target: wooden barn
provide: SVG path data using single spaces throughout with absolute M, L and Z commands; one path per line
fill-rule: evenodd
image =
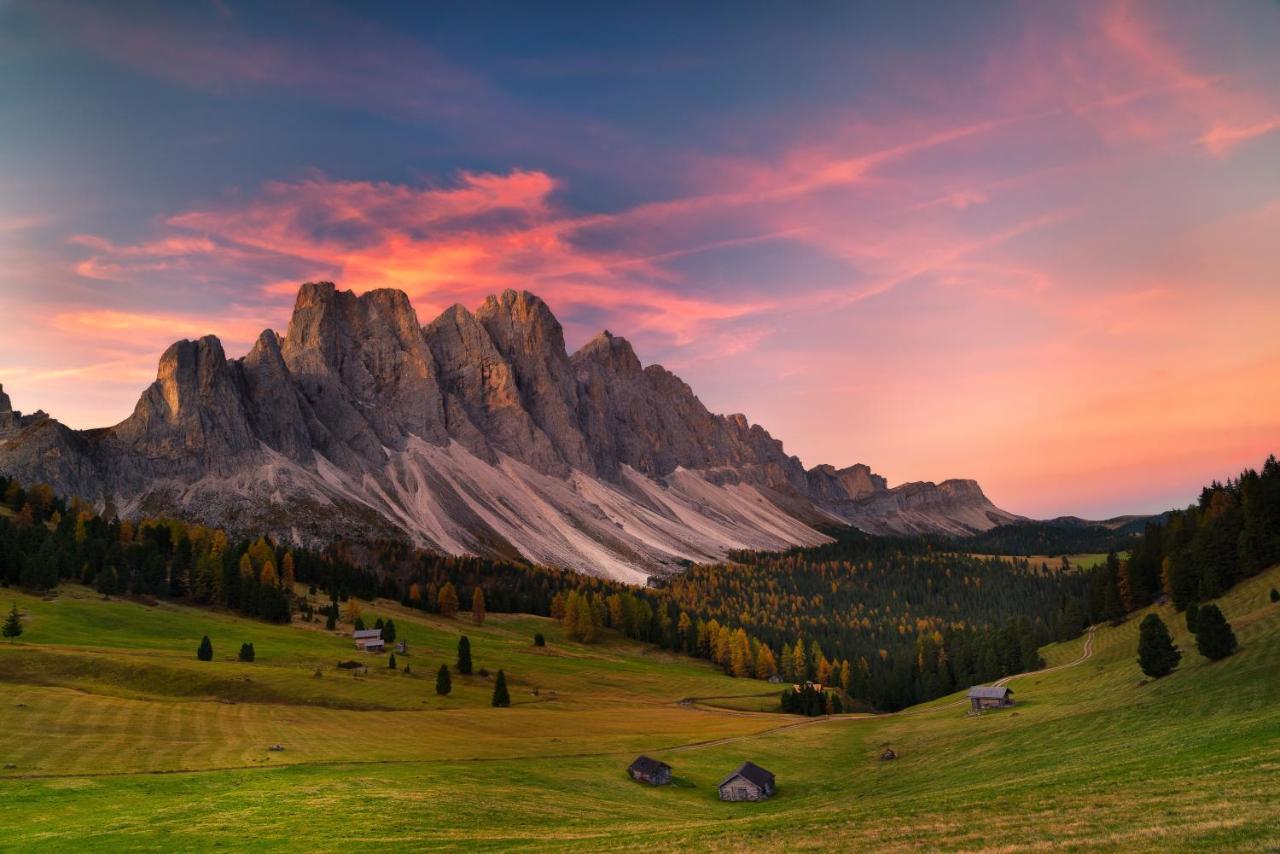
M 670 784 L 672 777 L 672 767 L 665 763 L 647 756 L 641 755 L 627 769 L 630 776 L 634 780 L 656 786 Z
M 720 799 L 726 801 L 756 801 L 770 797 L 775 791 L 775 778 L 772 773 L 748 761 L 718 784 Z
M 977 686 L 970 688 L 968 695 L 973 711 L 982 711 L 987 709 L 1007 707 L 1015 704 L 1012 698 L 1013 691 L 1009 688 L 1004 686 L 998 687 Z

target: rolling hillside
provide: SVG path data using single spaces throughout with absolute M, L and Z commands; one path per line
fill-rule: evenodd
M 352 847 L 579 847 L 583 849 L 700 846 L 764 848 L 1020 848 L 1051 841 L 1084 848 L 1181 849 L 1213 845 L 1260 851 L 1273 842 L 1280 752 L 1280 609 L 1266 594 L 1280 583 L 1280 567 L 1237 586 L 1220 601 L 1242 644 L 1236 656 L 1212 665 L 1198 657 L 1178 615 L 1164 613 L 1185 655 L 1178 672 L 1152 684 L 1134 664 L 1138 613 L 1118 628 L 1098 628 L 1090 657 L 1071 667 L 1013 678 L 1017 708 L 968 718 L 958 694 L 897 715 L 809 720 L 704 707 L 679 700 L 759 690 L 698 663 L 611 638 L 590 647 L 564 643 L 554 622 L 530 617 L 491 617 L 482 628 L 377 604 L 365 613 L 394 617 L 415 675 L 388 672 L 382 656 L 371 656 L 367 678 L 333 667 L 353 655 L 344 639 L 297 626 L 276 627 L 178 606 L 104 602 L 85 589 L 64 588 L 54 602 L 9 594 L 30 615 L 21 642 L 0 648 L 5 725 L 0 735 L 0 826 L 7 828 L 4 844 L 36 851 L 88 846 L 348 850 Z M 505 667 L 512 681 L 513 709 L 488 709 L 491 680 L 457 677 L 452 698 L 435 698 L 431 673 L 451 656 L 460 629 L 473 639 L 476 667 Z M 716 799 L 714 783 L 748 757 L 778 774 L 779 794 L 761 804 L 723 804 Z M 673 764 L 677 785 L 653 790 L 628 781 L 623 768 L 641 750 Z M 1083 639 L 1043 650 L 1051 667 L 1080 659 Z M 242 640 L 254 640 L 259 660 L 254 665 L 228 661 Z M 215 644 L 215 662 L 195 662 L 195 642 L 207 632 Z M 885 743 L 900 752 L 896 762 L 876 761 Z M 549 637 L 545 650 L 529 644 L 535 630 Z

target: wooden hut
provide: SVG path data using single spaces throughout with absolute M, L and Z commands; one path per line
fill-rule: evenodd
M 970 688 L 968 695 L 973 711 L 979 712 L 987 709 L 1007 707 L 1014 705 L 1011 688 L 1003 686 L 998 687 L 980 686 Z
M 670 784 L 672 777 L 672 768 L 665 763 L 641 754 L 628 768 L 628 773 L 634 780 L 656 786 Z
M 775 778 L 772 773 L 747 760 L 736 770 L 721 781 L 718 785 L 720 799 L 726 801 L 756 801 L 770 797 L 775 791 Z
M 355 630 L 352 635 L 354 642 L 355 648 L 369 652 L 379 652 L 385 650 L 385 643 L 382 637 L 382 629 L 367 629 L 365 630 Z

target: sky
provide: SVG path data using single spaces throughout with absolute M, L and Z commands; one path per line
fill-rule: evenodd
M 324 279 L 357 291 L 390 286 L 408 291 L 423 323 L 457 301 L 474 309 L 486 295 L 511 287 L 538 293 L 561 319 L 571 351 L 605 327 L 686 379 L 713 412 L 745 412 L 809 465 L 867 463 L 894 482 L 972 476 L 1002 508 L 1035 517 L 1151 512 L 1189 503 L 1208 480 L 1225 478 L 1280 449 L 1280 49 L 1280 2 L 509 4 L 69 3 L 0 1 L 0 380 L 18 410 L 43 409 L 78 429 L 113 424 L 128 416 L 169 342 L 214 332 L 235 358 L 266 328 L 284 331 L 299 282 Z

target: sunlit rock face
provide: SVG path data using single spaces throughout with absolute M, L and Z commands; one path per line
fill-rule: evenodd
M 166 513 L 315 546 L 336 538 L 401 538 L 423 548 L 535 561 L 633 581 L 677 567 L 681 561 L 719 560 L 731 549 L 777 549 L 827 541 L 813 526 L 845 522 L 879 533 L 982 531 L 1014 517 L 992 506 L 974 481 L 906 484 L 892 489 L 866 466 L 805 468 L 770 434 L 741 415 L 710 414 L 685 382 L 658 365 L 643 366 L 628 341 L 604 331 L 572 355 L 566 353 L 562 328 L 546 304 L 532 293 L 509 291 L 488 298 L 475 313 L 456 305 L 423 327 L 404 292 L 377 289 L 358 296 L 323 282 L 303 284 L 286 334 L 265 330 L 244 358 L 228 359 L 215 336 L 175 343 L 161 356 L 156 381 L 144 391 L 131 417 L 111 428 L 76 432 L 45 416 L 16 413 L 0 387 L 0 471 L 108 506 L 122 515 Z

